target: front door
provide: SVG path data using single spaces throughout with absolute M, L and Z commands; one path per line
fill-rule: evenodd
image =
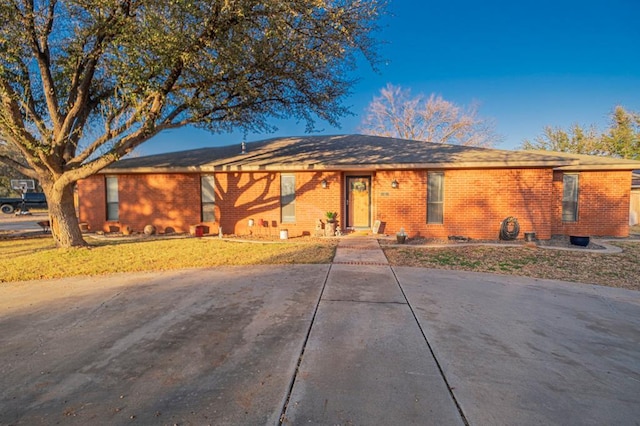
M 370 222 L 371 214 L 370 206 L 371 204 L 371 176 L 347 176 L 346 180 L 347 188 L 347 227 L 352 228 L 370 228 L 371 224 Z

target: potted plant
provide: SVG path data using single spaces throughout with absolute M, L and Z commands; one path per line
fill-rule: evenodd
M 336 212 L 327 211 L 326 213 L 327 223 L 325 230 L 325 235 L 328 236 L 334 236 L 335 234 L 336 224 L 336 220 L 338 213 Z
M 588 246 L 590 241 L 590 237 L 588 236 L 577 236 L 571 235 L 570 238 L 570 242 L 572 245 L 583 246 L 581 247 L 586 247 Z

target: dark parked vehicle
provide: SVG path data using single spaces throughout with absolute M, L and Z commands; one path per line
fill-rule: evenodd
M 30 208 L 47 208 L 47 202 L 44 193 L 24 193 L 21 198 L 0 198 L 0 210 L 2 213 L 9 214 L 13 213 L 16 209 L 27 210 Z

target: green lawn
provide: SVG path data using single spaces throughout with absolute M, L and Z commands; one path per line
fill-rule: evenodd
M 193 238 L 116 241 L 103 240 L 99 241 L 92 240 L 88 248 L 57 249 L 50 238 L 0 240 L 0 282 L 67 277 L 71 276 L 94 275 L 123 272 L 168 270 L 197 267 L 211 267 L 227 265 L 274 264 L 307 264 L 330 263 L 335 253 L 336 242 L 331 240 L 323 241 L 307 241 L 280 243 L 250 243 L 230 242 L 212 238 Z

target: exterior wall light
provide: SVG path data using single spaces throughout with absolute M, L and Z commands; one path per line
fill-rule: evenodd
M 328 185 L 328 183 L 326 179 L 323 179 L 321 182 L 321 187 L 324 189 L 326 189 Z
M 399 184 L 397 180 L 396 179 L 393 179 L 392 183 L 391 181 L 391 187 L 395 189 L 397 189 Z

